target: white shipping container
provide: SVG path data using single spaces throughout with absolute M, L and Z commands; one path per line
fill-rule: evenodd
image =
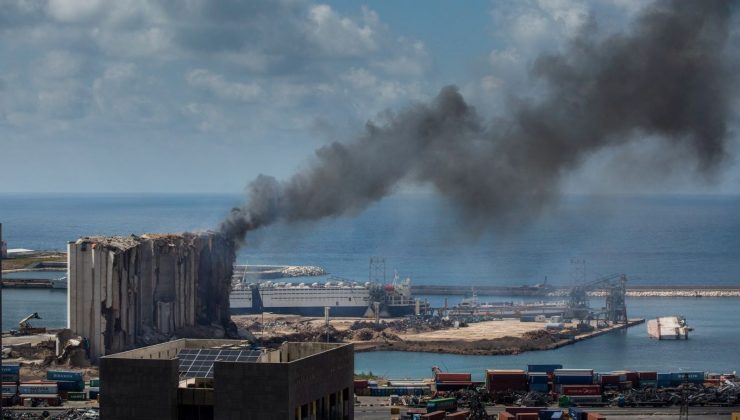
M 20 394 L 35 394 L 33 395 L 42 394 L 50 394 L 54 395 L 58 394 L 58 388 L 56 384 L 20 384 L 18 389 Z

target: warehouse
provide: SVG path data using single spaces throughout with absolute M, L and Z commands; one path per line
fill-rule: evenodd
M 284 420 L 329 419 L 345 420 L 353 418 L 352 392 L 353 388 L 354 353 L 352 344 L 309 343 L 284 343 L 277 349 L 252 349 L 248 343 L 236 340 L 211 340 L 181 339 L 100 358 L 100 409 L 101 419 L 279 419 Z

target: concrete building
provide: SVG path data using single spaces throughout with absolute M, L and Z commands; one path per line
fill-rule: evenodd
M 102 419 L 222 419 L 235 420 L 249 419 L 272 420 L 337 419 L 354 419 L 353 388 L 354 354 L 352 344 L 306 343 L 284 343 L 279 349 L 253 351 L 243 342 L 235 340 L 207 340 L 182 339 L 102 357 L 100 361 L 100 413 Z M 234 360 L 236 352 L 248 355 L 249 361 Z
M 96 362 L 99 356 L 168 340 L 175 332 L 195 328 L 221 328 L 221 335 L 230 321 L 229 310 L 229 295 L 234 256 L 234 244 L 217 233 L 204 233 L 131 235 L 127 237 L 85 237 L 68 244 L 68 329 L 88 339 L 92 361 Z

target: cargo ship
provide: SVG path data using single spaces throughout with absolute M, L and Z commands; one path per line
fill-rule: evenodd
M 471 315 L 476 316 L 511 317 L 531 317 L 534 322 L 534 316 L 557 316 L 562 315 L 567 311 L 567 306 L 566 302 L 540 302 L 526 303 L 504 302 L 482 302 L 478 300 L 475 290 L 473 290 L 471 297 L 463 299 L 458 305 L 454 306 L 448 310 L 448 315 L 459 316 Z
M 654 338 L 660 340 L 675 340 L 688 339 L 689 332 L 694 330 L 687 325 L 686 320 L 683 316 L 671 316 L 667 317 L 660 317 L 647 321 L 647 331 L 650 338 Z
M 323 316 L 325 307 L 330 307 L 330 316 L 349 317 L 374 316 L 376 306 L 381 317 L 400 317 L 428 311 L 428 303 L 411 297 L 411 279 L 399 280 L 397 276 L 391 284 L 383 284 L 372 282 L 360 283 L 343 279 L 330 280 L 325 282 L 299 283 L 266 281 L 258 283 L 234 282 L 230 296 L 230 306 L 231 314 L 258 314 L 264 312 L 310 316 Z

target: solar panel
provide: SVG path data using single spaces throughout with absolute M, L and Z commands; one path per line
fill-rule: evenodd
M 215 361 L 246 362 L 257 362 L 262 352 L 258 350 L 213 349 L 190 349 L 186 348 L 181 350 L 178 354 L 179 366 L 179 376 L 184 377 L 213 378 L 213 366 Z

